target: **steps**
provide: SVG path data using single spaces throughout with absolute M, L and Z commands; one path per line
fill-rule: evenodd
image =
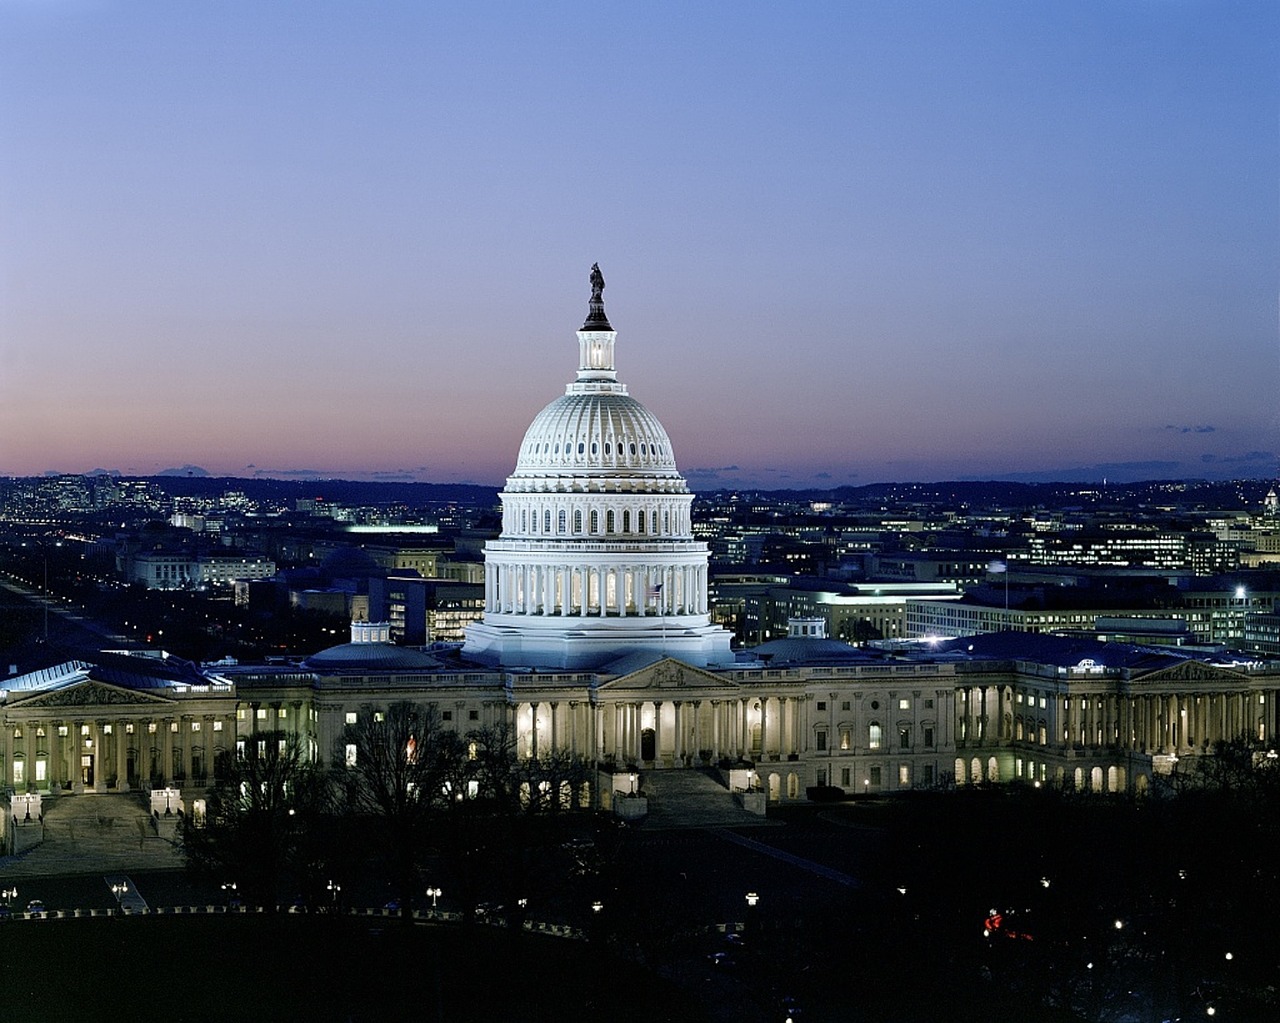
M 157 836 L 148 813 L 137 795 L 85 794 L 62 796 L 46 801 L 42 843 L 16 856 L 0 858 L 0 875 L 7 877 L 27 877 L 82 873 L 126 872 L 132 870 L 177 868 L 184 864 L 179 847 Z
M 641 781 L 641 791 L 648 799 L 648 815 L 643 825 L 646 830 L 755 826 L 769 823 L 764 818 L 745 810 L 735 802 L 733 795 L 713 775 L 700 769 L 676 769 L 644 772 Z

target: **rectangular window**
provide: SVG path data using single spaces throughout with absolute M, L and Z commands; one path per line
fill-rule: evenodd
M 157 731 L 157 726 L 155 722 L 149 722 L 148 725 L 148 734 L 155 734 Z
M 923 784 L 928 785 L 932 785 L 934 782 L 934 767 L 931 763 L 923 766 Z
M 128 723 L 125 727 L 127 735 L 133 735 L 135 731 L 135 727 L 133 723 Z
M 174 733 L 178 732 L 179 728 L 179 723 L 175 721 L 170 723 L 170 732 Z
M 827 736 L 825 731 L 820 731 L 816 733 L 816 747 L 818 751 L 825 751 L 827 748 Z
M 103 732 L 105 735 L 109 735 L 113 734 L 113 725 L 108 723 L 103 725 Z M 38 734 L 43 734 L 43 729 L 39 729 Z
M 13 762 L 13 778 L 15 787 L 21 786 L 24 782 L 24 761 L 16 758 Z
M 216 732 L 223 730 L 223 722 L 220 720 L 215 720 L 213 724 L 213 730 Z M 131 731 L 131 725 L 130 728 Z
M 37 759 L 35 767 L 36 782 L 45 782 L 47 775 L 47 762 L 43 759 Z
M 899 728 L 899 735 L 900 749 L 911 749 L 910 728 Z
M 909 764 L 904 763 L 899 765 L 898 774 L 898 782 L 901 787 L 909 787 L 911 782 L 911 769 Z
M 872 766 L 869 772 L 869 779 L 870 785 L 877 788 L 881 786 L 882 782 L 882 770 L 880 766 Z
M 877 750 L 881 748 L 882 734 L 881 726 L 877 723 L 870 723 L 868 731 L 868 749 Z
M 934 700 L 931 698 L 929 698 L 924 700 L 924 705 L 926 709 L 932 709 L 934 706 Z
M 448 722 L 452 722 L 452 711 L 442 711 L 442 721 Z
M 287 708 L 283 707 L 279 707 L 277 711 L 277 717 L 279 720 L 283 720 L 287 718 Z
M 476 710 L 470 710 L 468 713 L 468 720 L 473 721 L 479 720 L 479 712 Z
M 267 720 L 267 709 L 261 707 L 256 710 L 256 716 L 257 720 Z
M 934 744 L 934 732 L 933 728 L 927 727 L 924 730 L 924 743 L 926 747 L 932 747 Z
M 826 711 L 827 707 L 826 701 L 817 701 L 817 711 Z
M 346 712 L 345 717 L 345 724 L 350 725 L 355 725 L 357 722 L 357 712 Z
M 80 733 L 82 737 L 88 737 L 90 730 L 88 724 L 82 724 L 80 727 Z
M 899 711 L 905 711 L 910 710 L 910 699 L 906 698 L 902 698 L 898 700 Z
M 356 766 L 357 756 L 357 748 L 356 744 L 345 744 L 345 766 L 352 767 Z
M 851 701 L 842 701 L 841 709 L 844 711 L 851 711 Z
M 202 729 L 202 723 L 199 721 L 192 721 L 191 726 L 192 732 L 200 732 Z
M 236 709 L 236 717 L 238 721 L 244 721 L 246 716 L 245 712 L 245 708 L 241 707 Z
M 380 723 L 384 721 L 384 716 L 383 712 L 379 711 L 375 711 L 373 717 L 373 718 L 376 723 Z
M 851 769 L 846 767 L 841 769 L 841 785 L 848 788 L 851 784 Z

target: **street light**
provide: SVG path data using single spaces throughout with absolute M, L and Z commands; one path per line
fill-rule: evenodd
M 437 898 L 443 894 L 441 889 L 437 887 L 428 887 L 425 892 L 426 895 L 432 899 L 432 910 L 434 911 L 437 906 Z
M 759 900 L 759 896 L 757 892 L 752 891 L 746 893 L 745 897 L 749 908 L 754 908 L 757 904 Z

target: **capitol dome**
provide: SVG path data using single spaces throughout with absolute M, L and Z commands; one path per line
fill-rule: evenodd
M 673 482 L 680 480 L 667 433 L 655 416 L 637 400 L 619 391 L 578 393 L 571 391 L 551 402 L 535 417 L 521 444 L 517 464 L 508 486 L 525 482 L 535 488 L 539 481 L 572 477 L 579 482 L 625 479 L 634 484 L 642 480 Z
M 672 653 L 700 665 L 732 662 L 728 631 L 710 624 L 707 591 L 708 547 L 693 537 L 691 515 L 693 496 L 677 469 L 670 440 L 659 420 L 618 381 L 614 363 L 616 335 L 603 310 L 604 280 L 597 267 L 592 267 L 590 311 L 578 337 L 579 365 L 575 380 L 534 418 L 521 443 L 515 468 L 502 491 L 502 533 L 485 547 L 485 612 L 483 621 L 468 628 L 463 654 L 483 663 L 568 668 L 592 667 L 638 649 Z

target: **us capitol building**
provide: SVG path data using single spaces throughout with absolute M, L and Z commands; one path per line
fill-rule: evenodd
M 485 549 L 485 617 L 468 629 L 461 651 L 430 652 L 391 645 L 386 624 L 353 622 L 352 640 L 291 665 L 198 665 L 159 653 L 89 655 L 0 682 L 0 758 L 6 783 L 5 846 L 12 850 L 14 827 L 49 797 L 85 792 L 142 793 L 156 812 L 177 807 L 198 815 L 220 756 L 266 732 L 292 732 L 317 758 L 341 758 L 343 727 L 403 700 L 434 706 L 444 726 L 464 731 L 505 722 L 513 727 L 522 756 L 566 749 L 596 766 L 592 803 L 622 812 L 621 794 L 645 789 L 659 771 L 716 767 L 726 798 L 761 813 L 766 804 L 806 799 L 815 785 L 868 794 L 984 782 L 1055 783 L 1098 791 L 1139 791 L 1218 739 L 1246 735 L 1270 745 L 1276 741 L 1280 664 L 1040 635 L 1001 633 L 949 641 L 907 652 L 859 649 L 823 636 L 820 620 L 795 620 L 788 637 L 735 653 L 728 632 L 709 621 L 707 546 L 692 537 L 690 493 L 662 424 L 618 381 L 614 331 L 605 314 L 602 275 L 592 267 L 589 315 L 579 332 L 577 377 L 532 420 L 502 493 L 502 534 Z

